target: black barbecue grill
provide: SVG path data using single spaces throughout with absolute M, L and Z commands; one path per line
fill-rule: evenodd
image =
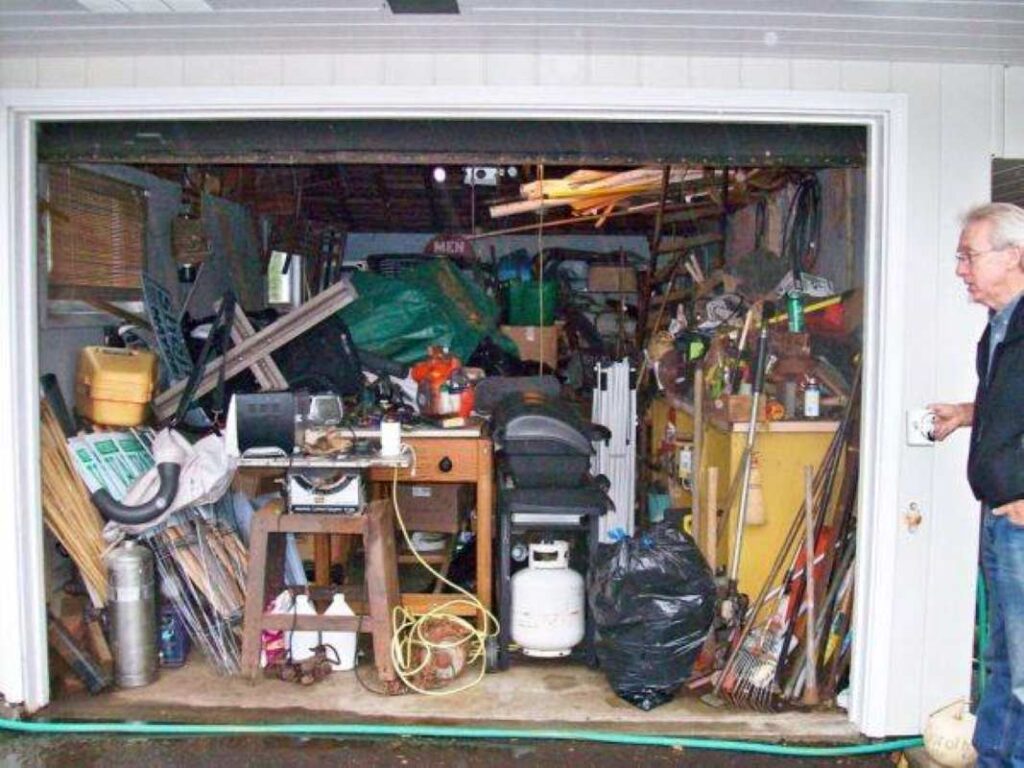
M 492 418 L 492 432 L 498 456 L 499 486 L 498 508 L 499 532 L 497 585 L 500 632 L 497 657 L 498 669 L 507 669 L 510 656 L 512 549 L 532 535 L 550 538 L 570 536 L 585 541 L 585 553 L 575 559 L 588 568 L 598 547 L 598 519 L 614 506 L 607 495 L 608 481 L 603 476 L 591 477 L 590 470 L 595 442 L 611 438 L 608 428 L 585 421 L 572 403 L 529 392 L 506 395 L 495 407 Z M 596 665 L 593 621 L 587 607 L 584 640 L 578 650 L 586 664 Z

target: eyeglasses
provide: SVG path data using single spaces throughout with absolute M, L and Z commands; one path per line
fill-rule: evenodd
M 981 251 L 963 250 L 957 250 L 955 257 L 958 263 L 965 263 L 969 266 L 973 266 L 977 259 L 988 254 L 997 253 L 1007 250 L 1005 247 L 998 249 L 993 249 Z

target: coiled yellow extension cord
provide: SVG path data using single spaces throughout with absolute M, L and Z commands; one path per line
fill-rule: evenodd
M 396 519 L 406 544 L 420 565 L 437 579 L 463 596 L 454 598 L 418 616 L 400 604 L 394 611 L 391 656 L 397 675 L 408 688 L 424 695 L 437 696 L 452 695 L 466 690 L 478 684 L 486 673 L 486 641 L 497 636 L 499 627 L 498 619 L 474 595 L 445 577 L 422 558 L 410 538 L 403 519 L 397 497 L 399 469 L 395 467 L 393 476 L 391 497 Z M 452 650 L 466 645 L 466 666 L 479 662 L 479 670 L 474 678 L 458 687 L 435 690 L 426 689 L 414 683 L 413 678 L 431 664 L 435 652 Z M 466 634 L 458 640 L 439 642 L 428 639 L 424 633 L 431 622 L 442 618 L 464 629 Z M 472 606 L 483 619 L 482 629 L 463 617 L 450 612 L 453 607 Z M 416 459 L 414 448 L 403 443 L 402 450 L 412 453 L 414 475 Z M 416 662 L 417 651 L 423 655 Z

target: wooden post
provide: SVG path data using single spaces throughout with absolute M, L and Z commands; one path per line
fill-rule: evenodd
M 692 519 L 699 529 L 706 527 L 701 511 L 701 496 L 702 460 L 704 429 L 704 384 L 702 367 L 698 364 L 695 371 L 693 384 L 694 390 L 694 416 L 691 483 L 692 487 L 691 496 Z
M 385 682 L 394 682 L 396 675 L 391 657 L 391 641 L 394 629 L 393 624 L 394 608 L 400 604 L 400 596 L 396 560 L 394 526 L 390 506 L 386 501 L 370 502 L 367 508 L 365 524 L 366 587 L 373 629 L 372 634 L 375 663 L 380 679 Z
M 494 511 L 493 506 L 493 452 L 491 440 L 478 440 L 478 476 L 476 486 L 476 534 L 478 542 L 476 550 L 478 556 L 476 565 L 477 589 L 477 597 L 487 610 L 491 610 L 493 583 L 492 548 L 490 544 L 493 534 Z M 482 614 L 479 618 L 481 629 L 487 620 Z M 482 549 L 479 542 L 484 542 L 488 545 Z
M 718 467 L 712 466 L 707 468 L 707 492 L 704 499 L 703 509 L 702 534 L 701 549 L 713 573 L 717 570 L 718 528 Z

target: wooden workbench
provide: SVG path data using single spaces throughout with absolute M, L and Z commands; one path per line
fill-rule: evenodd
M 493 583 L 492 544 L 494 520 L 494 471 L 492 442 L 481 425 L 459 429 L 403 429 L 402 441 L 413 449 L 413 464 L 398 471 L 398 483 L 465 483 L 475 485 L 475 513 L 473 521 L 475 536 L 477 598 L 489 611 L 492 604 Z M 452 600 L 452 594 L 416 593 L 402 593 L 401 603 L 417 612 L 424 611 Z M 367 475 L 371 481 L 390 483 L 394 477 L 394 469 L 372 468 Z M 469 605 L 454 605 L 451 612 L 463 615 L 475 615 Z M 356 437 L 377 437 L 377 432 L 363 433 L 357 430 Z
M 391 484 L 397 468 L 399 483 L 448 483 L 471 484 L 475 486 L 475 513 L 472 521 L 475 539 L 477 598 L 487 610 L 491 609 L 493 589 L 492 541 L 494 526 L 494 470 L 492 442 L 483 425 L 479 424 L 463 428 L 449 429 L 415 427 L 403 429 L 402 442 L 412 449 L 411 459 L 407 453 L 398 458 L 389 459 L 379 456 L 346 458 L 343 463 L 354 470 L 363 471 L 370 482 Z M 339 461 L 325 458 L 283 459 L 242 460 L 239 469 L 258 469 L 259 473 L 282 472 L 290 466 L 336 466 Z M 328 585 L 332 555 L 331 536 L 317 535 L 314 539 L 315 584 Z M 452 593 L 401 593 L 401 603 L 415 612 L 423 612 L 453 600 Z M 477 613 L 469 604 L 456 604 L 447 607 L 448 612 L 471 617 Z M 379 439 L 379 431 L 375 429 L 356 429 L 350 434 L 357 439 Z M 348 548 L 339 546 L 333 555 L 343 557 Z M 357 610 L 361 603 L 359 597 L 355 595 L 350 602 Z M 332 537 L 337 540 L 351 537 Z

